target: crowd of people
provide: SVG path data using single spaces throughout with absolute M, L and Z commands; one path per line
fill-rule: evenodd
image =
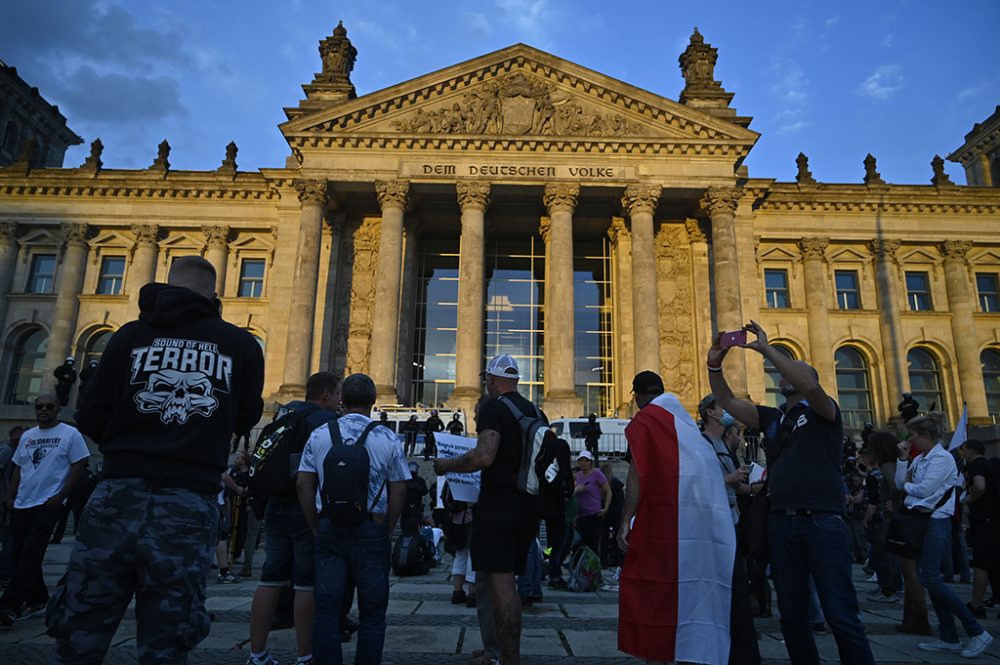
M 276 665 L 268 650 L 269 632 L 283 620 L 295 627 L 297 663 L 343 663 L 343 643 L 357 638 L 355 663 L 379 664 L 385 640 L 390 575 L 426 574 L 446 550 L 451 555 L 452 603 L 475 607 L 484 648 L 472 656 L 475 665 L 520 664 L 522 610 L 544 599 L 543 589 L 581 591 L 602 588 L 619 592 L 619 649 L 648 662 L 760 664 L 755 618 L 771 615 L 772 582 L 785 646 L 794 665 L 820 663 L 814 633 L 828 624 L 844 664 L 874 664 L 852 577 L 852 564 L 864 564 L 877 584 L 868 601 L 904 604 L 900 633 L 931 636 L 927 597 L 938 621 L 939 637 L 915 643 L 922 650 L 976 657 L 993 642 L 980 623 L 1000 589 L 1000 474 L 980 443 L 968 440 L 957 452 L 943 446 L 941 424 L 904 399 L 905 436 L 865 427 L 860 450 L 845 435 L 839 406 L 825 391 L 814 368 L 776 351 L 757 322 L 744 326 L 751 340 L 729 347 L 718 334 L 706 356 L 710 393 L 697 405 L 697 423 L 654 371 L 639 371 L 632 383 L 637 411 L 627 429 L 626 482 L 597 459 L 601 428 L 592 414 L 585 429 L 585 448 L 576 455 L 549 429 L 546 415 L 519 392 L 520 367 L 510 354 L 492 357 L 483 373 L 485 393 L 474 411 L 474 444 L 459 457 L 439 457 L 434 434 L 466 431 L 458 413 L 446 424 L 438 415 L 402 423 L 402 442 L 381 418 L 370 418 L 378 397 L 371 377 L 320 372 L 309 377 L 302 399 L 285 404 L 251 450 L 237 451 L 262 415 L 263 356 L 251 335 L 221 319 L 212 265 L 196 256 L 176 259 L 165 284 L 148 284 L 140 293 L 140 317 L 115 333 L 99 363 L 89 367 L 72 426 L 58 419 L 76 375 L 71 362 L 60 368 L 56 391 L 35 398 L 36 427 L 15 427 L 0 452 L 0 498 L 3 502 L 0 627 L 43 612 L 61 664 L 102 662 L 126 609 L 134 599 L 140 662 L 181 662 L 211 629 L 204 598 L 214 562 L 223 585 L 254 574 L 254 553 L 262 542 L 265 554 L 251 608 L 249 665 Z M 781 374 L 782 407 L 758 406 L 734 394 L 726 379 L 725 359 L 734 347 L 757 352 Z M 62 538 L 71 514 L 76 537 L 65 573 L 50 595 L 41 573 L 47 546 Z M 429 489 L 414 459 L 420 456 L 433 461 L 435 475 L 479 473 L 476 501 L 456 500 L 447 481 Z M 761 433 L 766 473 L 753 475 L 740 432 L 745 428 Z M 964 603 L 948 584 L 956 573 L 972 582 L 971 599 Z M 89 472 L 87 436 L 103 454 L 99 479 Z M 426 445 L 415 450 L 419 430 Z

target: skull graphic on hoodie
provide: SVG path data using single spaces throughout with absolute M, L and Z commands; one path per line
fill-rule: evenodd
M 189 340 L 157 338 L 147 347 L 132 350 L 132 383 L 144 383 L 144 387 L 134 395 L 134 401 L 140 413 L 158 413 L 163 424 L 183 424 L 195 416 L 210 417 L 219 405 L 216 392 L 229 392 L 233 359 L 220 353 L 215 344 Z

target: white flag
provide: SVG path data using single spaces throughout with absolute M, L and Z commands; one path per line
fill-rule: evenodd
M 963 411 L 955 430 L 948 450 L 951 451 L 955 450 L 966 442 L 968 437 L 968 415 L 967 404 L 963 404 Z

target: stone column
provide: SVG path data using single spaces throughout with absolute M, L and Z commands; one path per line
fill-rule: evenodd
M 489 202 L 490 184 L 486 182 L 461 182 L 456 185 L 461 214 L 461 232 L 456 344 L 455 388 L 449 401 L 452 408 L 463 408 L 467 417 L 472 414 L 475 404 L 482 392 L 482 382 L 479 375 L 483 365 L 484 293 L 484 215 Z
M 959 382 L 962 398 L 968 407 L 970 424 L 990 424 L 987 404 L 974 317 L 974 299 L 967 256 L 972 247 L 971 241 L 943 241 L 941 251 L 945 258 L 944 266 L 953 340 L 956 356 Z
M 8 305 L 8 296 L 12 289 L 19 247 L 17 240 L 18 230 L 17 222 L 0 222 L 0 332 L 6 330 L 5 322 Z
M 51 326 L 44 366 L 43 384 L 53 388 L 56 383 L 52 373 L 72 353 L 72 345 L 75 334 L 79 302 L 78 299 L 82 286 L 86 265 L 86 259 L 89 247 L 86 240 L 89 229 L 88 225 L 79 223 L 68 223 L 62 225 L 61 229 L 65 239 L 56 285 L 56 301 L 52 311 Z
M 700 200 L 701 207 L 709 213 L 712 229 L 712 236 L 716 323 L 719 331 L 733 331 L 741 329 L 745 322 L 742 314 L 740 276 L 737 253 L 737 243 L 735 227 L 735 213 L 742 192 L 739 188 L 711 187 Z M 730 353 L 725 360 L 727 382 L 738 397 L 748 395 L 744 354 Z
M 377 181 L 375 185 L 382 216 L 371 343 L 370 370 L 378 392 L 378 404 L 398 404 L 395 386 L 395 376 L 399 320 L 399 293 L 400 289 L 403 236 L 403 219 L 408 200 L 409 182 L 401 180 Z
M 810 362 L 819 374 L 820 382 L 827 394 L 837 400 L 837 386 L 834 362 L 834 351 L 831 343 L 828 310 L 828 289 L 826 263 L 826 252 L 830 239 L 813 237 L 800 239 L 799 246 L 802 257 L 806 294 L 807 318 L 810 349 Z
M 328 182 L 324 180 L 297 180 L 293 183 L 296 188 L 301 207 L 296 259 L 288 313 L 288 325 L 282 381 L 279 391 L 280 396 L 301 398 L 305 393 L 305 385 L 311 370 L 311 357 L 318 285 L 319 264 L 324 210 L 328 202 Z
M 633 301 L 633 286 L 631 252 L 632 241 L 630 232 L 622 217 L 612 217 L 608 233 L 610 241 L 614 267 L 613 278 L 615 305 L 612 312 L 615 334 L 614 338 L 616 367 L 615 406 L 618 413 L 621 417 L 627 416 L 631 398 L 631 381 L 635 374 L 635 349 Z
M 551 219 L 547 216 L 541 216 L 538 231 L 544 246 L 543 289 L 542 304 L 543 344 L 543 377 L 542 396 L 548 394 L 550 387 L 550 377 L 548 369 L 551 361 L 549 350 L 551 339 L 546 333 L 549 314 L 549 306 L 552 301 L 551 296 L 551 248 L 550 244 L 551 232 Z
M 634 368 L 636 372 L 649 370 L 660 373 L 659 325 L 656 262 L 653 227 L 653 215 L 661 190 L 658 185 L 631 185 L 626 188 L 621 204 L 629 213 L 631 224 L 631 250 L 635 361 Z
M 224 294 L 228 255 L 228 244 L 230 229 L 226 226 L 205 226 L 201 228 L 205 238 L 205 257 L 213 266 L 217 272 L 216 291 L 217 295 L 220 299 Z
M 712 341 L 712 321 L 711 300 L 705 295 L 710 293 L 710 271 L 707 236 L 697 219 L 686 219 L 685 226 L 691 247 L 694 293 L 694 300 L 697 354 L 695 358 L 700 359 L 706 355 Z M 703 388 L 708 385 L 706 377 L 701 377 L 697 384 Z M 699 392 L 705 393 L 709 391 L 706 389 Z
M 550 362 L 544 367 L 549 380 L 549 389 L 545 396 L 545 411 L 550 418 L 577 417 L 582 414 L 582 400 L 576 395 L 575 384 L 574 284 L 573 255 L 573 215 L 580 189 L 578 184 L 552 184 L 546 185 L 544 200 L 550 219 L 550 238 L 549 243 L 551 266 L 548 272 L 550 282 L 549 293 L 551 300 L 546 304 L 545 337 L 546 351 Z
M 131 251 L 132 255 L 129 262 L 126 287 L 129 295 L 129 311 L 131 316 L 137 316 L 139 311 L 138 303 L 141 288 L 151 282 L 155 281 L 156 263 L 158 248 L 157 244 L 159 229 L 158 225 L 132 225 L 131 230 L 136 239 Z
M 905 360 L 902 356 L 902 345 L 900 319 L 901 304 L 899 290 L 899 279 L 896 253 L 901 244 L 899 240 L 889 239 L 875 239 L 870 242 L 870 247 L 875 259 L 877 293 L 881 324 L 882 357 L 884 362 L 887 385 L 887 420 L 892 419 L 898 420 L 896 407 L 902 398 L 902 394 L 906 389 Z

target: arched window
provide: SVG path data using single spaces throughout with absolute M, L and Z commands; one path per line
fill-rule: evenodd
M 919 410 L 923 412 L 934 411 L 943 411 L 945 407 L 941 385 L 940 369 L 937 360 L 927 349 L 915 348 L 907 353 L 908 370 L 910 385 L 910 392 L 919 405 Z
M 983 378 L 986 394 L 988 411 L 994 422 L 1000 422 L 1000 350 L 994 349 L 984 349 L 981 354 L 981 360 L 983 367 Z
M 765 400 L 768 406 L 777 407 L 785 402 L 784 398 L 780 392 L 779 385 L 781 379 L 781 375 L 771 362 L 766 357 L 764 362 L 765 380 Z M 786 346 L 779 344 L 773 344 L 774 347 L 789 358 L 795 359 L 794 353 Z
M 836 378 L 840 405 L 844 426 L 849 429 L 862 429 L 865 423 L 873 423 L 872 403 L 869 380 L 869 370 L 867 362 L 863 354 L 853 347 L 846 346 L 836 350 L 835 357 Z
M 15 343 L 12 356 L 12 363 L 4 403 L 11 405 L 30 405 L 42 388 L 45 358 L 48 342 L 48 335 L 44 330 L 36 328 L 23 333 Z
M 86 345 L 84 356 L 80 369 L 87 367 L 92 360 L 99 361 L 113 333 L 111 330 L 101 330 L 91 335 Z

